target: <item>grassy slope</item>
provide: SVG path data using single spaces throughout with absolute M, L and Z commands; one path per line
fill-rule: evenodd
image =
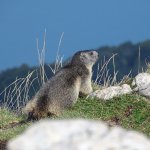
M 146 102 L 144 98 L 134 94 L 131 95 L 126 95 L 116 98 L 115 98 L 110 101 L 103 101 L 92 99 L 94 100 L 90 99 L 85 100 L 85 98 L 79 99 L 79 100 L 75 105 L 75 106 L 70 109 L 64 111 L 63 115 L 59 117 L 59 119 L 78 118 L 82 118 L 102 120 L 108 121 L 110 123 L 115 123 L 124 127 L 125 128 L 134 129 L 138 131 L 142 132 L 150 136 L 150 123 L 149 125 L 150 119 L 150 103 Z M 10 123 L 19 121 L 24 118 L 22 116 L 18 116 L 5 110 L 1 109 L 0 112 L 0 140 L 6 140 L 16 136 L 25 130 L 25 128 L 29 126 L 29 124 L 24 125 L 13 128 L 8 129 L 6 130 L 1 129 L 5 127 Z

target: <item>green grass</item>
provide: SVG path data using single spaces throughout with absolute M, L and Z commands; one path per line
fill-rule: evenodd
M 16 123 L 24 119 L 24 116 L 20 115 L 16 115 L 15 113 L 11 112 L 6 109 L 2 108 L 0 108 L 0 140 L 7 140 L 11 138 L 15 137 L 19 134 L 23 132 L 29 125 L 30 124 L 25 124 L 18 126 L 17 126 L 13 128 L 10 127 L 11 125 Z M 8 129 L 4 129 L 6 128 L 8 127 Z
M 113 98 L 112 100 L 106 101 L 102 101 L 94 99 L 90 99 L 84 100 L 86 99 L 81 99 L 76 103 L 74 107 L 70 109 L 65 111 L 63 115 L 59 118 L 82 118 L 91 119 L 102 120 L 110 122 L 113 122 L 114 120 L 118 120 L 118 125 L 120 125 L 125 128 L 129 129 L 133 129 L 144 133 L 150 136 L 150 103 L 147 102 L 145 98 L 142 97 L 135 94 L 131 94 L 133 95 L 124 95 L 120 97 Z
M 142 97 L 135 94 L 131 94 L 133 95 L 124 95 L 120 97 L 107 101 L 103 101 L 94 99 L 90 99 L 80 98 L 73 108 L 71 108 L 64 111 L 64 112 L 61 116 L 57 118 L 52 118 L 55 119 L 61 119 L 80 118 L 103 120 L 109 122 L 115 122 L 119 125 L 125 128 L 129 129 L 133 129 L 142 132 L 147 135 L 150 136 L 150 103 L 147 102 L 145 98 Z M 10 112 L 5 109 L 1 109 L 0 112 L 0 128 L 5 128 L 8 125 L 12 122 L 17 122 L 23 119 L 24 117 L 13 114 L 15 113 Z M 26 125 L 19 126 L 12 128 L 4 130 L 2 129 L 0 131 L 0 140 L 6 140 L 16 136 L 24 131 L 29 125 L 30 124 L 24 124 Z

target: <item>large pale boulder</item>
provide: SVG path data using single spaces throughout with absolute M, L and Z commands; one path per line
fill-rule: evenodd
M 90 94 L 89 97 L 95 98 L 94 97 L 104 100 L 108 100 L 113 98 L 114 97 L 119 96 L 124 94 L 128 94 L 132 93 L 132 90 L 129 85 L 125 84 L 121 85 L 123 86 L 112 86 L 101 90 L 97 90 Z
M 35 124 L 28 129 L 21 135 L 13 140 L 9 141 L 8 146 L 8 150 L 149 150 L 150 148 L 150 140 L 145 136 L 144 135 L 134 131 L 128 131 L 119 127 L 109 127 L 104 123 L 100 121 L 84 120 L 56 120 L 50 121 L 46 120 Z
M 150 74 L 148 73 L 142 73 L 138 74 L 135 78 L 132 83 L 133 88 L 134 87 L 133 91 L 135 91 L 139 93 L 141 95 L 148 97 L 150 97 Z

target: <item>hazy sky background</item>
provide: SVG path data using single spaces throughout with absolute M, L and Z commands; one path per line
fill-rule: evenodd
M 61 34 L 64 32 L 61 48 L 61 54 L 66 58 L 70 56 L 75 52 L 82 49 L 88 49 L 100 47 L 106 45 L 117 45 L 121 43 L 129 40 L 135 43 L 143 40 L 150 39 L 150 0 L 23 0 L 0 0 L 0 70 L 3 70 L 7 68 L 11 68 L 15 66 L 19 66 L 24 63 L 31 65 L 38 65 L 38 61 L 36 43 L 37 37 L 40 41 L 40 46 L 42 46 L 42 41 L 44 32 L 46 27 L 47 34 L 46 43 L 46 62 L 51 62 L 55 60 L 56 52 Z

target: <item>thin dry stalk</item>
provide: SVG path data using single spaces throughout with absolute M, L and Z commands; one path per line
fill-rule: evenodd
M 0 96 L 5 95 L 3 96 L 4 100 L 4 107 L 7 108 L 14 109 L 18 111 L 20 111 L 22 107 L 29 99 L 29 93 L 28 95 L 31 85 L 32 87 L 33 82 L 37 79 L 35 78 L 31 79 L 32 75 L 33 75 L 34 71 L 33 71 L 26 76 L 28 77 L 22 78 L 16 78 L 16 80 L 5 88 L 5 90 L 0 93 Z M 22 95 L 24 96 L 21 96 Z
M 141 59 L 140 61 L 141 57 L 141 49 L 139 45 L 139 49 L 138 62 L 138 74 L 140 73 L 141 63 Z
M 50 68 L 53 74 L 54 74 L 62 67 L 63 61 L 63 56 L 60 56 L 60 49 L 62 41 L 64 35 L 64 31 L 61 35 L 58 46 L 56 56 L 55 64 L 54 65 L 54 69 L 53 67 L 49 65 Z
M 40 68 L 39 66 L 40 72 L 40 79 L 39 77 L 40 83 L 40 85 L 41 87 L 44 83 L 45 85 L 45 83 L 48 79 L 45 73 L 45 59 L 46 45 L 46 28 L 45 30 L 43 42 L 43 46 L 40 50 L 39 46 L 39 42 L 37 38 L 37 47 L 39 62 L 39 64 Z
M 98 65 L 96 78 L 94 83 L 96 84 L 100 84 L 103 83 L 103 87 L 104 86 L 106 87 L 111 86 L 116 84 L 116 77 L 118 73 L 118 70 L 116 73 L 115 67 L 115 63 L 114 59 L 117 54 L 113 54 L 107 61 L 104 56 L 104 60 L 101 62 L 101 66 L 99 63 Z M 112 59 L 113 61 L 113 67 L 114 71 L 113 78 L 110 74 L 109 71 L 108 66 L 111 61 Z

